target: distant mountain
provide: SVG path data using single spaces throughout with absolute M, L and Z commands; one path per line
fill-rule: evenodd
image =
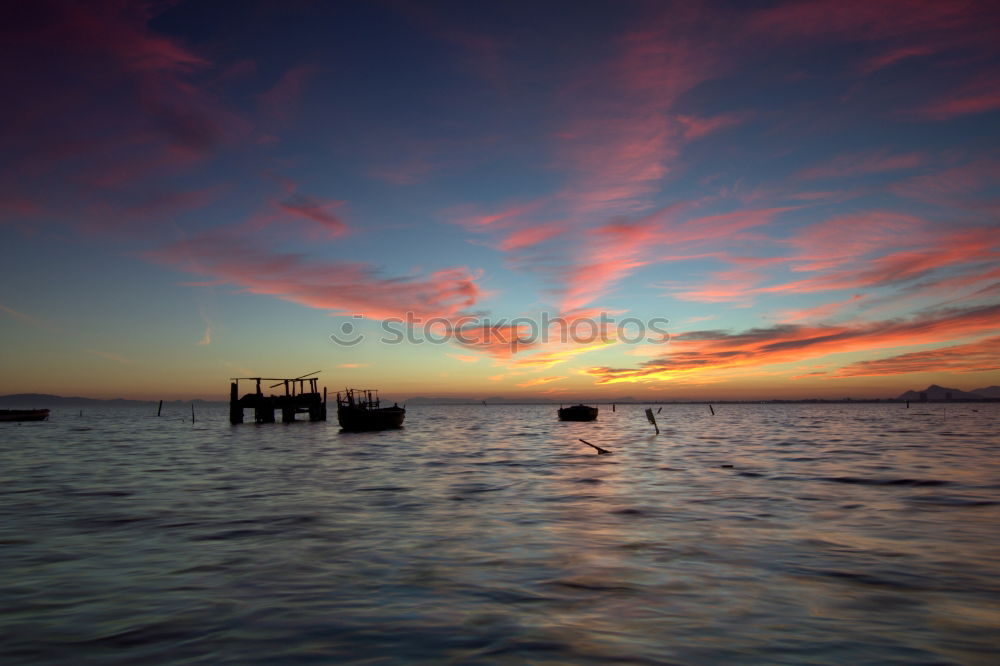
M 922 399 L 922 394 L 926 394 L 926 399 L 930 401 L 958 400 L 963 399 L 980 399 L 987 397 L 977 392 L 968 392 L 953 388 L 943 387 L 935 384 L 928 387 L 922 391 L 916 391 L 910 390 L 900 395 L 897 399 L 904 400 L 918 401 Z
M 0 396 L 0 404 L 10 406 L 46 408 L 61 407 L 132 407 L 157 405 L 159 401 L 146 401 L 117 398 L 113 399 L 99 399 L 80 397 L 66 397 L 50 394 L 24 393 Z M 208 405 L 220 405 L 229 403 L 197 399 L 190 401 L 164 401 L 164 406 L 171 405 L 194 403 Z
M 971 392 L 988 398 L 1000 398 L 1000 386 L 994 386 L 976 389 Z
M 480 401 L 470 398 L 437 397 L 415 396 L 401 402 L 407 405 L 437 405 L 460 404 L 479 404 Z

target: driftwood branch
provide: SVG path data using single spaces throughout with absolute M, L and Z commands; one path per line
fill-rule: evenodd
M 593 448 L 597 451 L 599 455 L 608 454 L 612 454 L 612 452 L 590 443 L 582 439 L 578 440 L 582 442 Z

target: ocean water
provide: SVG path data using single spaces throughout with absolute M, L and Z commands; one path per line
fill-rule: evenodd
M 403 431 L 347 435 L 334 422 L 229 426 L 225 409 L 203 410 L 192 425 L 188 411 L 156 417 L 141 410 L 57 410 L 48 423 L 0 424 L 0 664 L 477 664 L 1000 664 L 1000 404 L 858 405 L 719 405 L 713 417 L 703 405 L 663 406 L 656 437 L 638 405 L 604 408 L 595 423 L 559 423 L 552 406 L 411 406 Z M 614 452 L 598 456 L 580 437 Z

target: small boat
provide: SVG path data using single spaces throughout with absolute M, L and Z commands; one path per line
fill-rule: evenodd
M 596 419 L 598 415 L 598 408 L 579 404 L 579 405 L 567 407 L 561 407 L 558 411 L 558 416 L 560 420 L 567 421 L 592 421 Z
M 345 389 L 344 394 L 337 393 L 338 420 L 342 429 L 348 431 L 369 431 L 401 428 L 405 417 L 405 409 L 395 404 L 391 407 L 381 407 L 377 392 L 372 390 L 354 389 Z
M 48 418 L 50 411 L 49 409 L 4 409 L 0 411 L 0 422 L 29 421 L 42 421 Z

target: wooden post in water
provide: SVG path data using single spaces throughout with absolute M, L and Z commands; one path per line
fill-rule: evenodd
M 195 423 L 195 411 L 194 404 L 192 401 L 191 406 L 191 420 L 192 424 Z
M 615 412 L 616 410 L 616 406 L 613 402 L 612 407 L 612 411 Z
M 159 402 L 159 405 L 157 414 L 158 418 L 161 414 L 163 402 L 162 398 Z
M 715 415 L 714 409 L 712 405 L 710 403 L 709 405 L 710 411 L 713 416 Z
M 230 423 L 233 425 L 243 423 L 244 420 L 243 409 L 239 402 L 238 387 L 238 382 L 235 381 L 231 383 L 230 402 Z
M 910 402 L 908 399 L 906 402 L 906 408 L 909 409 L 910 407 Z
M 656 420 L 651 408 L 646 408 L 645 413 L 649 422 L 654 425 L 656 435 L 660 434 Z

